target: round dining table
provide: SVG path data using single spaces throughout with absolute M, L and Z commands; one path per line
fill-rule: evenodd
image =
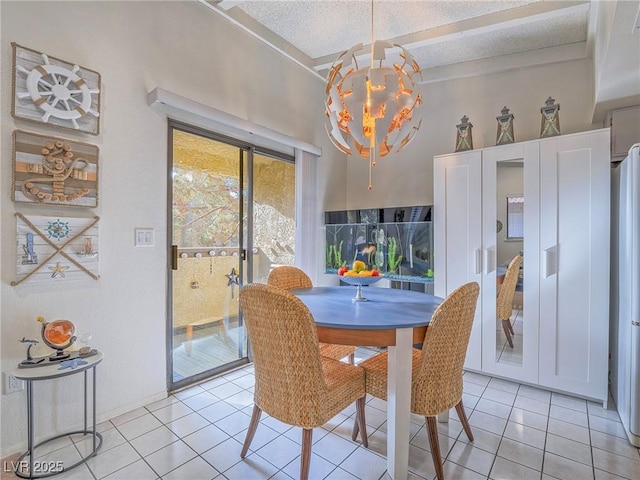
M 388 288 L 366 287 L 362 290 L 367 301 L 353 301 L 356 291 L 355 287 L 347 286 L 300 288 L 292 291 L 309 309 L 316 322 L 319 342 L 359 346 L 388 346 L 387 436 L 387 472 L 392 479 L 406 479 L 408 475 L 412 345 L 422 342 L 431 317 L 443 299 L 432 295 L 413 291 Z

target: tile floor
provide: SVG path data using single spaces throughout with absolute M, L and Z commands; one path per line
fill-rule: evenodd
M 105 443 L 99 454 L 84 465 L 54 478 L 61 479 L 110 479 L 133 480 L 156 479 L 230 480 L 297 479 L 299 470 L 301 429 L 287 426 L 264 414 L 249 453 L 242 462 L 239 456 L 252 409 L 253 367 L 249 366 L 171 395 L 167 398 L 100 424 Z M 615 409 L 604 410 L 600 404 L 469 372 L 464 375 L 464 402 L 475 437 L 474 443 L 468 442 L 454 411 L 448 423 L 438 424 L 446 479 L 508 479 L 527 480 L 640 479 L 640 450 L 629 445 Z M 385 454 L 386 442 L 385 402 L 370 398 L 366 411 L 369 439 L 369 450 L 350 440 L 354 409 L 350 407 L 324 426 L 314 430 L 310 479 L 387 479 Z M 422 418 L 413 415 L 411 427 L 410 458 L 410 479 L 434 479 L 434 471 Z M 42 460 L 63 460 L 71 462 L 89 447 L 87 439 L 65 437 L 38 452 Z M 357 357 L 363 359 L 375 352 L 358 348 Z

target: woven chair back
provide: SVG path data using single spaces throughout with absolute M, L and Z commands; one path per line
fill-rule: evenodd
M 313 286 L 312 282 L 308 275 L 302 270 L 293 266 L 279 266 L 272 270 L 268 275 L 267 284 L 286 290 L 289 290 L 303 288 L 312 288 Z
M 518 279 L 520 266 L 523 258 L 521 255 L 516 255 L 511 261 L 509 265 L 499 292 L 497 298 L 497 317 L 502 320 L 508 319 L 511 317 L 513 309 L 513 300 Z
M 413 380 L 412 397 L 412 412 L 426 416 L 437 415 L 457 405 L 461 401 L 463 388 L 462 371 L 475 313 L 480 286 L 474 281 L 455 289 L 435 311 L 429 324 L 423 345 L 419 371 Z
M 255 382 L 254 401 L 266 413 L 288 424 L 311 428 L 326 421 L 324 407 L 318 403 L 326 392 L 326 386 L 323 377 L 315 322 L 309 310 L 298 298 L 283 290 L 269 285 L 255 283 L 246 285 L 240 290 L 239 299 L 240 306 L 252 348 L 255 372 Z

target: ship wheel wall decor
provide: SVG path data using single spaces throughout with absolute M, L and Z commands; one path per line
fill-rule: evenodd
M 16 118 L 47 124 L 96 135 L 99 133 L 100 97 L 100 74 L 88 69 L 12 43 L 13 51 L 13 82 L 12 115 Z
M 14 202 L 48 205 L 95 208 L 98 203 L 98 157 L 99 151 L 97 146 L 81 142 L 16 130 L 13 134 L 13 157 L 12 198 Z

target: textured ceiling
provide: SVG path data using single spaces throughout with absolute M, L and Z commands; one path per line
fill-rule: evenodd
M 431 69 L 438 72 L 440 77 L 450 75 L 449 70 L 455 69 L 457 75 L 466 75 L 459 66 L 483 60 L 486 68 L 516 68 L 526 62 L 531 64 L 544 63 L 541 57 L 553 49 L 554 62 L 586 56 L 589 33 L 590 1 L 559 1 L 509 0 L 505 1 L 437 0 L 379 0 L 373 1 L 325 0 L 261 1 L 211 0 L 206 3 L 217 12 L 233 21 L 319 76 L 326 77 L 327 70 L 340 53 L 359 43 L 368 44 L 374 39 L 391 41 L 408 49 L 425 73 Z M 438 75 L 426 75 L 426 79 L 439 80 Z

